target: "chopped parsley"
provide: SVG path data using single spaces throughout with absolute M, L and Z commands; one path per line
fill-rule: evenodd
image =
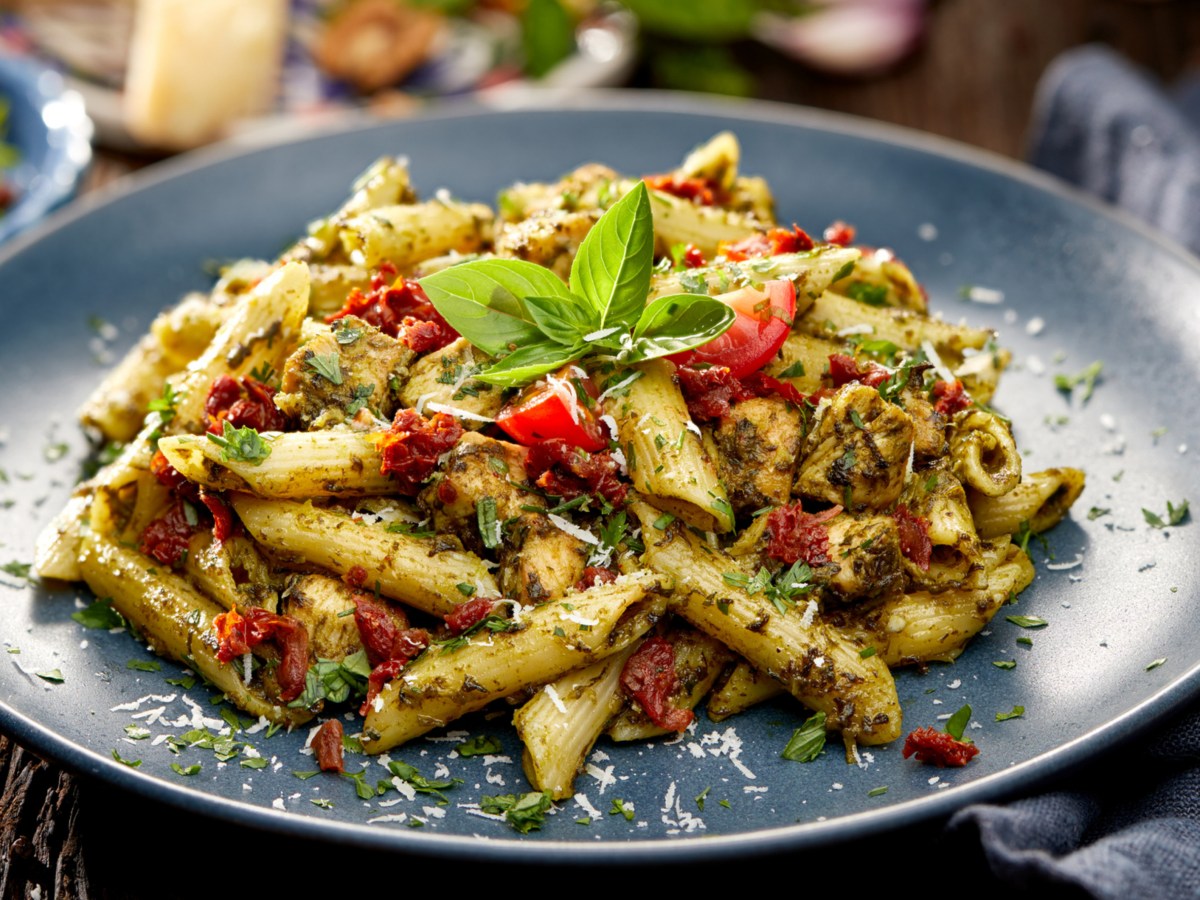
M 126 623 L 122 615 L 111 607 L 112 598 L 101 598 L 95 600 L 87 607 L 72 613 L 71 618 L 85 627 L 93 629 L 106 629 L 124 627 Z
M 1167 660 L 1167 658 L 1159 658 L 1154 660 L 1145 667 L 1145 671 L 1150 671 L 1155 669 L 1163 665 Z
M 793 363 L 777 374 L 776 378 L 784 379 L 800 377 L 806 374 L 805 368 L 802 361 L 798 360 Z
M 344 702 L 351 696 L 365 696 L 371 668 L 365 650 L 360 650 L 340 662 L 329 659 L 320 659 L 307 670 L 305 689 L 299 697 L 289 703 L 289 707 L 310 709 L 323 699 L 335 704 Z
M 888 786 L 881 786 L 871 790 L 867 792 L 867 797 L 875 797 L 880 796 L 888 792 Z
M 846 286 L 844 290 L 845 295 L 868 306 L 881 307 L 888 305 L 887 300 L 888 292 L 886 286 L 866 283 L 867 282 L 855 282 Z
M 1015 660 L 998 660 L 991 663 L 996 667 L 1002 669 L 1014 669 L 1017 664 Z
M 362 336 L 364 328 L 356 327 L 351 324 L 348 319 L 343 318 L 335 321 L 331 327 L 332 333 L 339 345 L 347 345 L 352 344 Z M 330 354 L 330 356 L 336 356 L 336 354 Z
M 170 764 L 170 769 L 180 776 L 189 777 L 200 773 L 202 765 L 198 763 L 185 767 L 175 761 Z
M 35 672 L 36 676 L 46 681 L 57 684 L 65 681 L 63 674 L 59 668 Z
M 501 525 L 498 519 L 496 502 L 494 497 L 486 496 L 477 500 L 476 507 L 477 523 L 482 542 L 487 549 L 495 549 L 500 546 L 502 540 Z
M 436 796 L 443 805 L 449 802 L 442 792 L 464 782 L 460 779 L 431 780 L 421 775 L 415 767 L 400 761 L 392 761 L 388 763 L 388 768 L 395 777 L 407 783 L 418 792 L 430 794 Z M 381 782 L 381 788 L 390 783 Z
M 340 364 L 340 357 L 336 352 L 324 355 L 314 354 L 307 358 L 306 362 L 311 369 L 334 385 L 342 385 L 344 378 Z
M 997 712 L 995 715 L 995 721 L 1001 722 L 1023 717 L 1025 709 L 1022 705 L 1015 705 L 1010 712 Z
M 32 564 L 15 561 L 11 561 L 0 566 L 0 570 L 9 575 L 26 581 L 32 583 L 35 581 L 31 576 Z
M 781 754 L 782 757 L 791 761 L 805 763 L 813 761 L 820 755 L 824 748 L 826 740 L 826 713 L 818 712 L 806 720 L 803 725 L 795 730 L 791 738 Z
M 502 745 L 499 739 L 490 735 L 477 735 L 457 745 L 455 749 L 461 757 L 468 758 L 476 756 L 495 754 L 502 752 Z
M 1101 373 L 1103 366 L 1103 362 L 1098 360 L 1093 362 L 1080 372 L 1070 376 L 1061 374 L 1055 375 L 1054 382 L 1056 388 L 1069 396 L 1073 394 L 1075 388 L 1081 385 L 1083 386 L 1083 392 L 1081 396 L 1081 403 L 1086 404 L 1091 397 Z
M 704 811 L 705 800 L 711 790 L 711 785 L 703 789 L 694 799 L 698 809 L 700 812 Z
M 1087 514 L 1088 521 L 1093 521 L 1112 512 L 1110 508 L 1101 508 L 1093 506 L 1089 510 Z
M 161 664 L 155 660 L 149 660 L 129 659 L 126 664 L 126 669 L 148 672 L 157 672 L 161 671 Z
M 608 815 L 621 815 L 628 821 L 632 821 L 635 814 L 634 809 L 632 804 L 626 805 L 625 801 L 615 797 L 612 801 Z
M 134 724 L 125 725 L 124 731 L 127 737 L 132 740 L 143 740 L 150 737 L 151 732 L 142 726 Z
M 480 807 L 485 812 L 497 815 L 503 815 L 510 825 L 519 833 L 524 834 L 541 828 L 545 821 L 545 814 L 552 806 L 551 797 L 548 791 L 542 792 L 531 792 L 521 795 L 513 794 L 481 797 Z
M 136 768 L 141 766 L 142 762 L 140 759 L 136 760 L 129 760 L 122 757 L 115 748 L 111 752 L 113 759 L 122 764 L 131 768 Z
M 945 732 L 953 737 L 957 740 L 964 740 L 963 735 L 972 715 L 972 710 L 970 705 L 964 705 L 952 715 L 946 723 Z
M 1143 508 L 1142 512 L 1146 522 L 1154 528 L 1162 528 L 1181 524 L 1187 520 L 1189 515 L 1189 503 L 1187 499 L 1182 499 L 1177 507 L 1167 500 L 1167 514 L 1165 519 L 1150 510 Z
M 1006 616 L 1007 621 L 1020 627 L 1031 629 L 1045 627 L 1050 623 L 1040 617 L 1017 615 Z
M 374 392 L 375 388 L 374 384 L 367 385 L 359 385 L 354 388 L 352 399 L 350 404 L 346 407 L 345 412 L 348 417 L 354 416 L 362 409 L 367 406 L 368 401 Z
M 257 465 L 270 456 L 271 450 L 269 443 L 264 441 L 256 430 L 249 426 L 235 428 L 226 419 L 223 423 L 223 436 L 210 433 L 205 434 L 208 439 L 222 448 L 222 460 L 227 461 L 247 462 Z

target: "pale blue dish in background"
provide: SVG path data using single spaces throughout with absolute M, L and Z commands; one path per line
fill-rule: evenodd
M 54 70 L 30 60 L 0 55 L 0 96 L 9 102 L 7 143 L 15 145 L 20 155 L 17 165 L 0 173 L 17 191 L 17 200 L 0 218 L 0 244 L 25 229 L 74 196 L 91 159 L 92 126 L 84 111 L 83 102 L 77 93 L 65 89 L 62 77 Z
M 205 264 L 242 255 L 275 255 L 313 218 L 337 206 L 355 175 L 381 153 L 406 154 L 423 196 L 443 186 L 464 199 L 487 202 L 514 180 L 548 180 L 593 159 L 633 174 L 669 171 L 693 145 L 728 127 L 742 140 L 744 173 L 766 176 L 777 197 L 780 220 L 817 232 L 835 218 L 854 223 L 863 244 L 892 247 L 928 289 L 933 311 L 995 329 L 1016 357 L 994 404 L 1010 416 L 1030 471 L 1062 464 L 1086 469 L 1089 484 L 1071 517 L 1032 549 L 1039 577 L 953 664 L 897 673 L 907 732 L 971 704 L 980 755 L 964 769 L 938 770 L 901 758 L 902 741 L 870 750 L 863 767 L 847 766 L 835 738 L 817 762 L 797 765 L 778 755 L 806 712 L 784 701 L 716 725 L 700 714 L 696 733 L 679 742 L 599 746 L 606 757 L 576 783 L 594 810 L 566 800 L 541 832 L 523 837 L 464 808 L 484 795 L 527 790 L 515 736 L 501 718 L 471 717 L 460 730 L 501 736 L 504 759 L 453 758 L 454 740 L 419 740 L 390 754 L 434 778 L 440 764 L 465 783 L 448 792 L 442 818 L 428 797 L 384 807 L 358 799 L 350 781 L 326 774 L 302 781 L 291 772 L 316 768 L 301 749 L 307 731 L 246 737 L 276 768 L 219 767 L 210 752 L 126 739 L 124 728 L 166 710 L 148 726 L 154 735 L 188 730 L 162 723 L 189 715 L 174 663 L 148 673 L 126 663 L 154 659 L 127 635 L 85 630 L 69 617 L 91 594 L 81 586 L 32 586 L 0 574 L 0 643 L 20 651 L 0 660 L 0 728 L 38 751 L 115 785 L 195 813 L 285 834 L 442 857 L 537 862 L 700 860 L 823 846 L 947 815 L 967 803 L 1021 794 L 1136 736 L 1200 692 L 1200 572 L 1200 526 L 1151 529 L 1140 510 L 1200 497 L 1195 455 L 1200 453 L 1200 264 L 1148 230 L 1016 164 L 907 131 L 783 107 L 645 95 L 599 94 L 576 99 L 535 98 L 503 111 L 458 106 L 409 121 L 361 125 L 279 146 L 240 151 L 218 148 L 141 173 L 124 191 L 62 215 L 38 235 L 0 252 L 0 303 L 3 307 L 0 470 L 0 562 L 31 562 L 34 537 L 68 497 L 88 446 L 72 417 L 79 403 L 160 308 L 211 282 Z M 1094 360 L 1105 361 L 1100 382 L 1086 405 L 1055 390 L 1053 375 L 1078 373 Z M 971 303 L 960 296 L 964 284 L 1003 292 L 1001 303 Z M 1049 626 L 1028 632 L 1004 620 L 1008 613 L 1042 617 Z M 200 684 L 186 692 L 210 719 L 219 711 Z M 633 820 L 610 814 L 614 798 L 635 809 Z M 173 773 L 171 763 L 203 765 L 195 777 Z M 58 668 L 65 681 L 51 685 L 34 673 Z M 422 817 L 425 826 L 369 818 Z M 113 759 L 112 750 L 142 765 L 131 769 Z M 388 775 L 372 761 L 370 783 Z M 1024 705 L 1023 718 L 994 719 Z

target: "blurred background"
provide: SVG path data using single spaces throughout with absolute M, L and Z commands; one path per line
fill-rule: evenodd
M 405 116 L 442 97 L 543 85 L 571 88 L 628 86 L 756 97 L 851 113 L 944 135 L 1011 156 L 1022 156 L 1037 81 L 1057 54 L 1083 43 L 1102 42 L 1169 83 L 1200 60 L 1200 5 L 1194 0 L 628 0 L 156 0 L 3 0 L 0 4 L 0 52 L 8 61 L 36 60 L 58 70 L 93 122 L 96 154 L 85 189 L 168 154 L 250 130 L 319 120 L 357 106 L 382 116 Z M 0 144 L 0 170 L 13 170 L 20 158 L 18 141 Z M 10 174 L 0 200 L 12 203 L 22 187 Z M 4 105 L 0 105 L 0 140 L 4 137 Z

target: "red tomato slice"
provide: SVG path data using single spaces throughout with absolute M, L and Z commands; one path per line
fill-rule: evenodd
M 589 377 L 578 366 L 568 366 L 558 372 L 539 380 L 525 389 L 497 416 L 496 424 L 520 444 L 530 446 L 552 438 L 560 438 L 588 452 L 596 452 L 607 448 L 608 442 L 596 414 L 579 397 L 577 384 L 594 400 L 599 394 Z
M 734 322 L 726 332 L 700 347 L 669 357 L 679 365 L 703 363 L 728 367 L 734 376 L 740 378 L 758 370 L 773 358 L 788 336 L 796 310 L 795 286 L 788 280 L 776 280 L 765 283 L 763 292 L 749 287 L 720 295 L 715 298 L 729 305 L 737 314 Z

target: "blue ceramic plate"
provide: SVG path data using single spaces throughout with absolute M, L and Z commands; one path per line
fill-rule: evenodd
M 90 138 L 93 131 L 78 94 L 64 90 L 62 78 L 53 70 L 28 60 L 0 55 L 0 97 L 9 103 L 7 142 L 17 148 L 21 158 L 15 166 L 0 173 L 16 190 L 17 200 L 0 218 L 0 243 L 28 227 L 73 196 L 91 158 Z
M 244 255 L 272 256 L 313 218 L 337 205 L 356 173 L 381 153 L 406 153 L 423 194 L 445 186 L 461 197 L 486 202 L 513 180 L 552 179 L 582 161 L 599 160 L 633 174 L 669 170 L 690 147 L 726 127 L 740 134 L 744 172 L 766 175 L 776 192 L 781 219 L 816 231 L 838 217 L 856 224 L 865 244 L 891 246 L 926 285 L 935 311 L 995 328 L 1016 359 L 995 403 L 1012 417 L 1029 469 L 1071 464 L 1087 469 L 1088 487 L 1072 516 L 1032 550 L 1039 577 L 1008 612 L 1044 618 L 1049 625 L 1030 632 L 1000 618 L 954 663 L 898 675 L 907 728 L 933 725 L 968 703 L 979 756 L 964 770 L 936 770 L 902 759 L 900 742 L 865 753 L 862 767 L 848 766 L 834 745 L 811 765 L 784 761 L 779 754 L 805 712 L 783 702 L 717 725 L 703 717 L 684 739 L 618 747 L 602 741 L 577 785 L 581 798 L 561 803 L 543 831 L 523 837 L 472 809 L 481 796 L 525 790 L 519 748 L 504 715 L 480 716 L 393 753 L 428 777 L 461 778 L 441 806 L 434 795 L 358 797 L 352 781 L 327 775 L 300 779 L 314 761 L 300 752 L 306 734 L 238 733 L 266 765 L 245 754 L 221 763 L 210 749 L 171 753 L 166 735 L 227 726 L 203 685 L 187 685 L 178 666 L 154 661 L 128 634 L 86 630 L 69 617 L 89 596 L 85 589 L 26 585 L 8 565 L 0 639 L 12 654 L 0 669 L 0 727 L 44 753 L 137 793 L 189 810 L 283 833 L 438 855 L 525 861 L 696 859 L 817 846 L 944 815 L 967 803 L 1021 792 L 1134 735 L 1200 689 L 1200 622 L 1196 616 L 1200 527 L 1151 528 L 1142 513 L 1200 495 L 1195 457 L 1200 451 L 1200 269 L 1194 259 L 1145 230 L 1013 164 L 906 132 L 788 108 L 603 93 L 563 105 L 552 96 L 504 111 L 457 107 L 417 120 L 361 127 L 249 152 L 212 151 L 147 172 L 121 192 L 74 211 L 0 255 L 4 316 L 0 517 L 0 562 L 30 562 L 35 534 L 67 498 L 87 449 L 72 414 L 106 369 L 166 303 L 209 282 L 205 264 Z M 1090 401 L 1055 390 L 1054 374 L 1074 375 L 1098 359 L 1104 366 Z M 492 756 L 464 758 L 453 751 L 463 735 L 497 735 L 503 748 Z M 371 785 L 389 774 L 374 761 L 351 755 Z M 974 295 L 1000 303 L 965 301 L 963 285 L 989 288 Z M 1021 718 L 996 721 L 1017 706 L 1025 707 Z M 62 684 L 38 677 L 56 669 Z

